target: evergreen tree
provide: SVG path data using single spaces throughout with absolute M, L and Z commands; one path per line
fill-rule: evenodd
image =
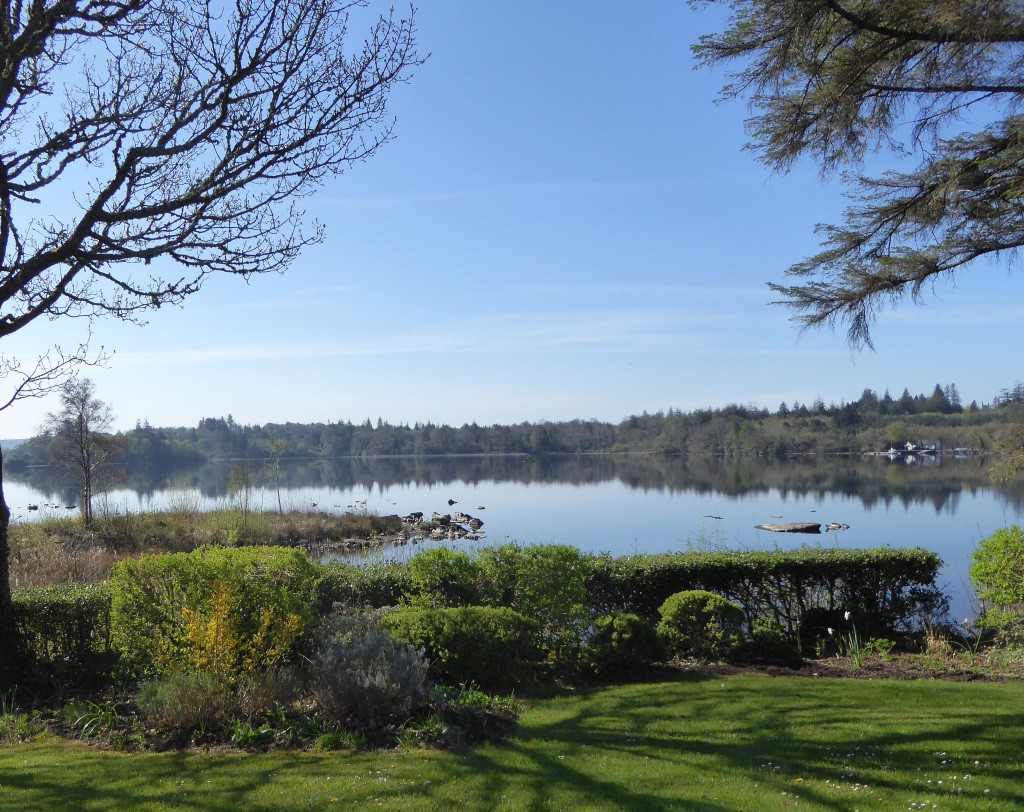
M 822 226 L 823 251 L 789 268 L 794 284 L 771 286 L 796 313 L 795 320 L 806 326 L 843 323 L 854 346 L 871 345 L 870 326 L 880 309 L 908 297 L 919 301 L 926 285 L 986 257 L 1011 257 L 1024 243 L 1024 117 L 1019 114 L 1024 95 L 1024 7 L 1015 0 L 692 0 L 695 6 L 726 5 L 732 12 L 726 31 L 702 37 L 694 52 L 702 65 L 741 62 L 723 91 L 726 98 L 748 95 L 755 114 L 748 123 L 754 151 L 772 169 L 783 172 L 804 156 L 815 160 L 825 174 L 847 168 L 852 202 L 841 225 Z M 895 157 L 916 156 L 918 165 L 871 177 L 855 175 L 866 153 L 886 147 Z M 976 129 L 960 131 L 966 121 Z

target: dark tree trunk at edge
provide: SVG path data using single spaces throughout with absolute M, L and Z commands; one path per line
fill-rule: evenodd
M 0 687 L 10 684 L 16 679 L 21 659 L 14 620 L 9 574 L 9 565 L 10 551 L 8 535 L 10 512 L 3 493 L 2 450 L 0 448 Z

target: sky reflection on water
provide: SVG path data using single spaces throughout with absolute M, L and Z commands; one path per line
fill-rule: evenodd
M 961 618 L 973 612 L 968 573 L 970 554 L 980 540 L 1004 525 L 1024 522 L 1024 487 L 991 485 L 977 462 L 945 461 L 940 465 L 912 466 L 873 459 L 834 460 L 775 465 L 756 461 L 675 462 L 668 460 L 591 461 L 602 470 L 594 475 L 589 461 L 572 460 L 572 481 L 558 478 L 571 475 L 563 471 L 522 468 L 523 460 L 508 461 L 508 469 L 484 467 L 478 457 L 462 466 L 450 459 L 417 462 L 416 479 L 406 482 L 392 460 L 386 477 L 361 461 L 359 476 L 339 487 L 329 483 L 333 468 L 297 469 L 288 476 L 280 497 L 286 509 L 329 511 L 365 510 L 382 514 L 461 510 L 484 520 L 485 539 L 470 544 L 560 543 L 617 556 L 711 547 L 734 549 L 791 549 L 805 544 L 843 547 L 920 546 L 938 553 L 944 559 L 943 585 L 954 600 L 953 615 Z M 150 485 L 143 491 L 122 488 L 104 496 L 110 509 L 136 511 L 164 509 L 185 498 L 207 509 L 233 504 L 216 474 L 203 479 L 203 489 Z M 8 479 L 4 487 L 15 521 L 48 515 L 69 515 L 63 508 L 28 513 L 27 504 L 65 503 L 74 497 L 64 488 L 53 491 Z M 812 535 L 775 533 L 754 528 L 760 523 L 795 522 L 846 523 L 850 529 Z M 255 509 L 276 510 L 277 492 L 265 482 L 252 493 Z M 418 546 L 391 550 L 388 554 L 407 558 Z

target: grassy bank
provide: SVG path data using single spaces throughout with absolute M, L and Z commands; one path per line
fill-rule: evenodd
M 722 676 L 686 674 L 665 681 L 597 689 L 529 703 L 513 736 L 505 744 L 477 746 L 455 753 L 421 750 L 332 754 L 281 752 L 258 754 L 191 752 L 124 754 L 46 736 L 22 744 L 0 746 L 0 808 L 24 810 L 75 809 L 299 809 L 372 808 L 402 810 L 461 809 L 541 809 L 750 810 L 792 808 L 832 810 L 974 809 L 1011 810 L 1023 808 L 1024 684 L 830 679 L 755 675 Z
M 384 516 L 363 512 L 336 514 L 312 511 L 267 512 L 237 508 L 202 511 L 185 500 L 178 508 L 166 511 L 136 512 L 126 511 L 99 515 L 88 528 L 78 518 L 55 518 L 17 524 L 11 528 L 11 580 L 14 587 L 43 586 L 68 582 L 94 582 L 106 579 L 117 559 L 143 552 L 184 552 L 205 545 L 302 545 L 313 550 L 333 546 L 344 546 L 354 549 L 371 547 L 382 539 L 392 537 L 404 528 L 398 516 Z

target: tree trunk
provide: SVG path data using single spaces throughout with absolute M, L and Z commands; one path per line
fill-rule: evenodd
M 10 512 L 3 493 L 3 456 L 0 448 L 0 687 L 12 685 L 20 669 L 21 660 L 19 643 L 14 618 L 9 573 L 10 551 L 8 533 L 10 518 Z

